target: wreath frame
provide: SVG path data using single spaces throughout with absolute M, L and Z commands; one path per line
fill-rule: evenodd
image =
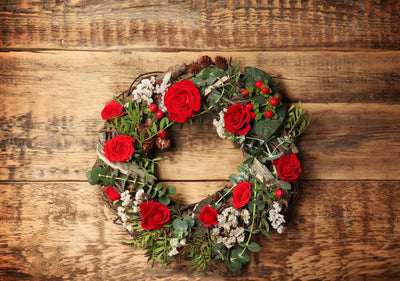
M 230 272 L 236 272 L 251 260 L 248 252 L 258 252 L 262 249 L 254 240 L 254 236 L 261 233 L 268 237 L 271 226 L 281 233 L 287 210 L 298 198 L 297 178 L 302 170 L 296 156 L 298 151 L 294 141 L 310 124 L 311 119 L 302 108 L 301 102 L 286 109 L 271 76 L 256 68 L 246 68 L 243 75 L 239 70 L 240 63 L 234 66 L 223 57 L 217 56 L 214 61 L 208 56 L 201 56 L 197 62 L 173 66 L 165 72 L 157 71 L 144 73 L 135 78 L 128 89 L 117 95 L 103 109 L 102 114 L 105 123 L 97 142 L 98 159 L 87 175 L 90 184 L 100 185 L 105 204 L 116 216 L 115 223 L 121 223 L 133 239 L 123 241 L 137 249 L 144 248 L 149 261 L 161 263 L 165 269 L 175 260 L 187 259 L 191 263 L 190 270 L 206 272 L 224 263 Z M 229 178 L 231 185 L 193 204 L 183 206 L 173 198 L 177 189 L 157 181 L 155 168 L 160 159 L 152 153 L 155 146 L 162 150 L 169 148 L 170 142 L 166 137 L 166 129 L 173 124 L 169 108 L 165 104 L 165 94 L 182 81 L 190 81 L 200 96 L 202 109 L 195 110 L 186 121 L 217 109 L 221 120 L 214 120 L 217 131 L 223 119 L 225 125 L 228 108 L 237 104 L 246 129 L 240 121 L 236 132 L 228 132 L 224 126 L 225 135 L 242 149 L 245 159 L 238 168 L 238 175 L 233 174 Z M 133 140 L 133 153 L 123 161 L 115 161 L 105 149 L 116 136 L 130 136 Z M 139 89 L 144 82 L 152 92 L 145 102 L 133 97 L 133 93 Z M 132 122 L 127 129 L 120 124 L 127 115 Z M 105 119 L 103 113 L 112 102 L 111 110 Z M 282 180 L 283 174 L 289 168 L 289 174 L 286 181 Z M 146 142 L 150 143 L 148 151 L 144 149 Z M 284 158 L 289 158 L 285 163 L 278 163 Z M 156 104 L 156 110 L 151 109 L 152 104 Z M 164 104 L 164 112 L 159 109 Z M 147 210 L 155 210 L 153 215 Z M 225 91 L 232 93 L 225 96 Z M 161 117 L 156 115 L 161 111 Z M 152 140 L 162 140 L 157 143 Z

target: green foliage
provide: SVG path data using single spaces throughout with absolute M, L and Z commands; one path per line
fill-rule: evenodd
M 268 86 L 271 88 L 273 93 L 278 93 L 278 90 L 271 76 L 263 71 L 254 67 L 246 67 L 245 70 L 244 75 L 244 79 L 246 87 L 254 87 L 256 81 L 267 81 Z
M 274 120 L 270 120 L 265 118 L 260 120 L 255 124 L 251 130 L 256 136 L 266 141 L 268 141 L 273 134 L 278 130 L 284 120 L 286 112 L 285 108 L 282 106 L 277 109 L 277 112 L 278 118 Z
M 295 138 L 302 134 L 309 125 L 311 121 L 311 115 L 308 119 L 304 118 L 307 113 L 307 111 L 303 111 L 301 102 L 299 102 L 297 106 L 293 105 L 292 104 L 288 111 L 288 116 L 285 122 L 284 128 L 288 130 L 287 137 L 285 140 L 287 144 L 291 144 L 294 142 Z
M 204 274 L 207 272 L 208 268 L 214 261 L 214 256 L 213 251 L 215 244 L 211 241 L 207 235 L 201 232 L 195 232 L 189 243 L 188 242 L 186 246 L 184 252 L 189 259 L 189 263 L 194 264 L 188 269 L 193 272 L 193 274 L 199 271 L 203 272 Z
M 115 182 L 116 178 L 118 174 L 118 170 L 114 170 L 111 174 L 111 168 L 109 167 L 106 168 L 101 166 L 93 166 L 91 170 L 87 172 L 86 176 L 87 178 L 89 183 L 93 185 L 97 185 L 98 184 L 104 186 L 113 186 Z
M 182 239 L 188 236 L 188 235 L 191 231 L 195 223 L 194 219 L 191 216 L 187 215 L 182 220 L 178 218 L 177 218 L 174 220 L 172 225 L 174 230 L 173 232 L 174 236 L 178 238 L 178 239 Z
M 153 199 L 156 199 L 161 203 L 165 205 L 169 205 L 171 201 L 171 197 L 176 194 L 176 190 L 175 186 L 169 186 L 166 188 L 163 187 L 163 182 L 159 182 L 155 185 L 153 185 L 148 188 L 147 193 L 148 196 Z

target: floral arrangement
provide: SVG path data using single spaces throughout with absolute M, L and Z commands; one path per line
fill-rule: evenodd
M 125 229 L 132 235 L 133 239 L 124 241 L 137 249 L 144 248 L 149 261 L 158 262 L 166 267 L 175 260 L 186 259 L 191 265 L 189 270 L 206 272 L 219 264 L 226 265 L 230 271 L 235 272 L 250 261 L 250 252 L 261 251 L 260 245 L 253 240 L 256 235 L 262 234 L 269 238 L 269 232 L 274 229 L 281 234 L 285 228 L 285 213 L 289 205 L 294 201 L 296 193 L 296 182 L 302 171 L 294 141 L 306 129 L 310 122 L 300 103 L 288 107 L 282 101 L 282 97 L 270 76 L 262 70 L 247 66 L 241 74 L 239 64 L 232 66 L 225 57 L 218 56 L 213 60 L 208 56 L 202 56 L 198 61 L 188 65 L 175 66 L 165 73 L 156 72 L 144 74 L 135 79 L 130 88 L 107 103 L 100 115 L 105 121 L 98 144 L 98 161 L 87 174 L 88 183 L 101 186 L 105 201 L 115 213 Z M 170 148 L 171 142 L 168 138 L 168 128 L 175 124 L 183 124 L 204 114 L 215 114 L 213 124 L 219 137 L 231 140 L 244 152 L 245 159 L 238 168 L 238 174 L 229 175 L 230 186 L 194 204 L 185 206 L 174 199 L 176 188 L 157 181 L 156 167 L 162 159 L 154 156 L 155 149 L 164 150 Z

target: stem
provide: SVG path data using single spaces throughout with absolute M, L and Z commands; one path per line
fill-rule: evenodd
M 246 243 L 246 246 L 242 251 L 240 255 L 241 256 L 242 256 L 250 241 L 252 234 L 253 228 L 254 230 L 255 214 L 256 208 L 256 204 L 254 204 L 253 207 L 253 216 L 252 221 L 251 230 Z M 256 197 L 256 191 L 255 193 L 255 199 Z
M 159 133 L 163 130 L 161 130 L 160 130 L 155 134 L 150 136 L 144 140 L 144 142 L 154 137 Z M 173 121 L 170 123 L 163 129 L 164 130 L 168 128 L 174 124 L 176 122 L 174 121 Z
M 216 203 L 215 202 L 216 205 L 220 203 L 219 202 L 231 192 L 235 186 L 232 186 L 224 195 L 223 193 L 223 197 L 222 195 Z
M 126 178 L 116 177 L 114 179 L 127 181 L 130 182 L 137 184 L 139 184 L 145 186 L 151 187 L 152 186 L 148 184 L 140 181 L 127 179 Z M 113 177 L 108 175 L 98 174 L 99 177 L 108 178 L 113 178 Z

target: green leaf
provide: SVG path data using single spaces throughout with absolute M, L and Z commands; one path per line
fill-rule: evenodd
M 131 240 L 124 240 L 126 239 L 122 240 L 123 243 L 128 244 L 134 244 L 135 242 Z
M 176 193 L 176 187 L 173 185 L 171 185 L 167 187 L 167 192 L 169 197 L 171 197 L 175 195 Z
M 165 195 L 167 191 L 166 189 L 162 188 L 162 189 L 158 191 L 158 197 L 161 197 Z
M 214 93 L 211 93 L 209 96 L 209 100 L 211 104 L 215 109 L 219 111 L 220 109 L 218 102 L 218 101 L 220 97 L 220 96 Z
M 194 226 L 195 220 L 190 216 L 188 215 L 184 217 L 183 220 L 187 224 L 189 228 L 192 228 Z
M 158 198 L 160 203 L 165 205 L 169 205 L 171 200 L 170 199 L 168 196 L 164 195 L 164 196 Z
M 292 188 L 290 183 L 283 181 L 279 180 L 279 181 L 284 188 L 288 191 L 290 191 Z
M 278 119 L 272 120 L 271 121 L 265 118 L 263 118 L 257 122 L 251 130 L 254 133 L 262 138 L 267 141 L 279 128 L 284 120 L 286 111 L 284 107 L 282 106 L 277 109 Z
M 241 182 L 241 178 L 237 175 L 236 174 L 232 174 L 229 176 L 229 180 L 234 184 L 239 184 L 237 183 Z
M 104 175 L 105 170 L 104 168 L 99 166 L 96 166 L 91 169 L 91 170 L 87 172 L 86 176 L 88 180 L 89 184 L 94 185 L 98 184 L 100 180 L 99 174 L 103 174 Z
M 241 269 L 243 264 L 242 263 L 239 259 L 237 259 L 233 261 L 229 261 L 227 265 L 228 265 L 228 269 L 232 272 L 236 272 L 240 270 Z
M 251 242 L 251 243 L 247 245 L 247 248 L 252 252 L 258 252 L 262 249 L 261 248 L 256 242 Z
M 246 87 L 254 87 L 256 81 L 260 80 L 262 81 L 266 81 L 266 79 L 268 83 L 268 87 L 272 90 L 273 94 L 278 92 L 278 90 L 271 76 L 263 71 L 254 67 L 246 67 L 244 73 L 244 79 Z
M 162 130 L 168 125 L 169 121 L 168 117 L 165 117 L 161 119 L 160 124 L 160 130 Z
M 242 161 L 243 166 L 244 165 L 252 163 L 254 159 L 254 156 L 252 156 Z
M 181 220 L 177 218 L 173 221 L 173 225 L 174 229 L 178 230 L 182 230 L 183 231 L 188 229 L 188 224 L 183 220 Z
M 155 188 L 157 191 L 162 189 L 163 188 L 163 184 L 164 183 L 160 182 L 156 184 Z
M 254 102 L 258 104 L 264 104 L 268 101 L 267 100 L 264 96 L 260 95 L 257 95 L 253 97 Z

